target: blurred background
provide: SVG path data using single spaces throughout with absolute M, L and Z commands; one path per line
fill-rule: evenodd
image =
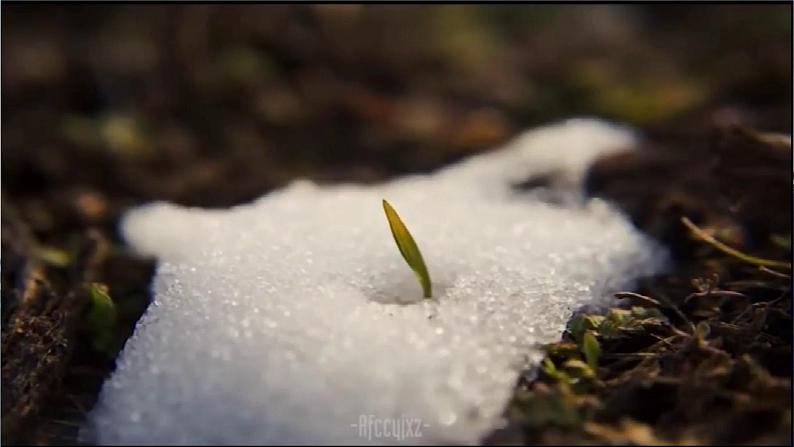
M 720 6 L 594 5 L 202 5 L 4 6 L 2 24 L 3 189 L 21 200 L 33 194 L 46 201 L 43 191 L 91 212 L 81 218 L 103 223 L 109 208 L 155 197 L 197 205 L 224 206 L 250 199 L 298 175 L 323 180 L 374 180 L 401 172 L 430 170 L 474 152 L 490 149 L 527 127 L 586 113 L 645 127 L 677 119 L 686 120 L 705 109 L 724 115 L 740 114 L 767 130 L 787 131 L 791 124 L 791 40 L 790 5 Z M 25 205 L 37 230 L 65 225 L 45 205 Z
M 362 5 L 2 5 L 3 404 L 3 440 L 10 440 L 12 431 L 37 439 L 36 428 L 19 428 L 41 409 L 49 420 L 67 410 L 79 414 L 89 408 L 116 352 L 104 359 L 74 339 L 70 308 L 39 311 L 41 327 L 21 334 L 16 353 L 7 350 L 9 319 L 26 290 L 19 280 L 30 277 L 31 261 L 39 264 L 53 296 L 69 296 L 82 282 L 100 280 L 108 285 L 121 314 L 120 342 L 127 336 L 147 301 L 152 264 L 132 258 L 122 250 L 115 228 L 122 212 L 131 206 L 156 199 L 209 207 L 229 206 L 251 200 L 300 176 L 323 182 L 349 181 L 370 182 L 409 172 L 427 172 L 471 154 L 495 148 L 526 128 L 569 117 L 591 115 L 628 123 L 644 131 L 699 129 L 736 121 L 763 131 L 791 133 L 791 5 Z M 70 391 L 59 398 L 51 391 L 61 386 Z

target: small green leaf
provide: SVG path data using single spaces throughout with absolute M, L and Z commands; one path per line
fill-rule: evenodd
M 583 336 L 582 345 L 582 352 L 584 353 L 586 361 L 589 367 L 594 370 L 597 368 L 599 358 L 601 351 L 599 343 L 594 335 L 591 331 L 587 331 Z
M 42 245 L 35 247 L 35 253 L 42 262 L 58 267 L 66 267 L 71 263 L 72 259 L 68 252 L 54 247 Z
M 568 327 L 568 331 L 576 342 L 579 344 L 581 344 L 582 337 L 585 331 L 591 328 L 590 323 L 583 317 L 581 316 L 576 318 L 569 322 Z
M 114 303 L 108 293 L 108 288 L 104 284 L 98 283 L 90 283 L 88 286 L 90 301 L 90 306 L 87 317 L 87 321 L 90 329 L 93 335 L 93 345 L 95 349 L 108 355 L 112 354 L 115 346 L 115 332 L 117 317 L 117 311 Z
M 555 364 L 547 357 L 543 360 L 542 368 L 543 372 L 548 376 L 558 382 L 568 385 L 574 384 L 576 380 L 572 378 L 567 374 L 563 371 L 556 368 Z
M 422 287 L 425 299 L 432 296 L 430 277 L 422 256 L 413 238 L 407 228 L 391 205 L 384 199 L 382 203 L 392 234 L 401 254 L 409 266 L 414 272 Z
M 592 329 L 597 329 L 604 321 L 605 317 L 597 315 L 580 315 L 569 323 L 568 327 L 568 331 L 575 340 L 577 344 L 581 345 L 583 334 L 584 336 L 585 331 Z
M 556 368 L 553 362 L 547 357 L 543 359 L 543 369 L 546 374 L 553 377 L 557 372 Z
M 591 366 L 584 362 L 578 359 L 567 359 L 563 365 L 563 367 L 572 372 L 573 377 L 580 378 L 591 379 L 595 377 L 595 372 Z

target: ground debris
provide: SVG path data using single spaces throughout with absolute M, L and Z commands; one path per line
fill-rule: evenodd
M 671 273 L 643 281 L 638 290 L 618 293 L 621 305 L 602 314 L 582 315 L 570 322 L 565 339 L 549 347 L 544 366 L 535 382 L 519 385 L 506 415 L 509 424 L 485 441 L 499 443 L 506 439 L 524 443 L 556 444 L 562 441 L 573 444 L 752 444 L 769 442 L 791 444 L 791 303 L 790 256 L 790 157 L 790 143 L 779 137 L 759 137 L 760 132 L 736 126 L 716 133 L 721 156 L 716 162 L 732 169 L 713 171 L 717 178 L 693 180 L 693 175 L 702 169 L 691 164 L 699 155 L 661 154 L 660 149 L 608 157 L 593 166 L 590 189 L 623 205 L 636 224 L 672 247 L 677 265 Z M 598 365 L 586 374 L 556 367 L 585 359 L 577 348 L 586 332 L 596 334 L 602 353 Z M 739 167 L 765 176 L 745 177 L 741 190 L 726 188 L 726 183 L 737 184 L 730 171 L 739 172 Z M 707 154 L 715 135 L 688 140 L 687 148 L 700 147 Z M 690 237 L 694 224 L 680 221 L 685 215 L 696 216 L 709 229 Z M 636 174 L 662 171 L 667 180 L 640 181 Z M 727 207 L 726 191 L 732 191 L 744 207 Z M 724 228 L 731 228 L 742 237 L 727 238 Z M 552 409 L 539 418 L 535 409 L 544 406 Z M 686 198 L 675 206 L 669 206 L 672 197 Z M 718 237 L 727 242 L 716 248 L 712 242 Z M 558 428 L 566 429 L 565 437 L 559 437 Z M 789 212 L 778 212 L 782 204 Z
M 3 197 L 2 247 L 4 263 L 3 273 L 2 386 L 3 442 L 15 442 L 42 407 L 59 382 L 60 377 L 68 362 L 74 343 L 75 318 L 81 311 L 83 303 L 80 295 L 72 292 L 62 293 L 54 288 L 47 269 L 35 253 L 36 242 L 26 225 L 19 217 L 9 200 Z

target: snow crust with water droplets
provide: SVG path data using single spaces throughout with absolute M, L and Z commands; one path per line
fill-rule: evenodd
M 574 119 L 528 131 L 497 150 L 478 155 L 428 175 L 410 175 L 383 184 L 318 186 L 308 181 L 297 181 L 252 203 L 217 211 L 155 203 L 131 210 L 122 221 L 122 233 L 134 250 L 159 260 L 152 288 L 153 300 L 118 359 L 116 370 L 106 383 L 82 433 L 83 439 L 104 444 L 413 443 L 476 443 L 497 426 L 519 376 L 543 359 L 538 345 L 557 341 L 576 308 L 605 304 L 613 292 L 629 287 L 637 277 L 656 273 L 665 265 L 666 253 L 632 226 L 626 217 L 602 200 L 582 198 L 580 184 L 584 171 L 598 155 L 630 148 L 636 139 L 629 129 L 594 119 Z M 423 300 L 419 284 L 399 254 L 380 206 L 385 197 L 402 216 L 422 251 L 433 281 L 434 299 Z M 555 173 L 551 188 L 526 192 L 513 187 L 533 176 Z M 421 421 L 419 429 L 407 430 L 407 420 Z

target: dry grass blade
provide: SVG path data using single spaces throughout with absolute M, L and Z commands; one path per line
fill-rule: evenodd
M 686 217 L 682 217 L 681 222 L 691 230 L 697 237 L 721 251 L 725 253 L 738 258 L 748 263 L 760 266 L 785 268 L 791 271 L 791 263 L 766 259 L 745 254 L 717 240 L 712 236 L 694 224 Z

